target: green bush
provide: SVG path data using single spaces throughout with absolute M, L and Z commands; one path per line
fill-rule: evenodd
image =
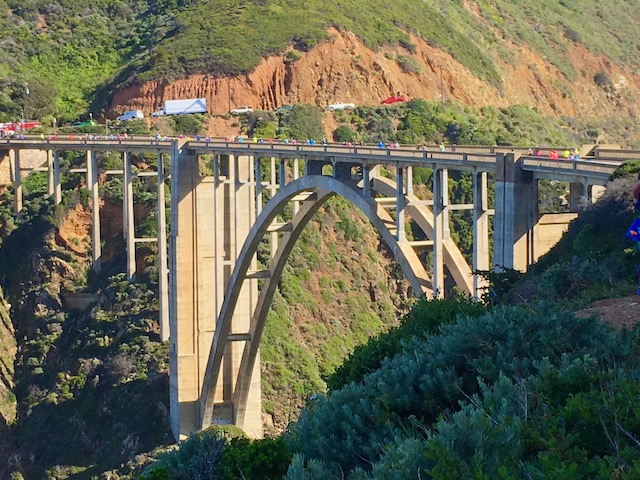
M 340 143 L 347 142 L 353 142 L 356 137 L 356 133 L 350 126 L 342 125 L 333 131 L 333 140 Z
M 459 298 L 452 300 L 430 300 L 421 298 L 408 316 L 404 318 L 399 326 L 377 337 L 369 339 L 367 343 L 357 348 L 327 380 L 327 384 L 330 390 L 336 390 L 351 382 L 360 383 L 365 375 L 379 369 L 385 358 L 390 358 L 401 353 L 403 349 L 403 342 L 414 337 L 422 337 L 435 333 L 441 325 L 453 323 L 459 315 L 467 315 L 476 317 L 484 312 L 484 308 L 481 304 L 467 299 Z
M 202 120 L 195 115 L 188 115 L 179 115 L 172 118 L 172 121 L 174 130 L 177 134 L 190 135 L 197 135 L 203 131 L 203 124 Z
M 550 305 L 540 305 L 535 312 L 521 308 L 499 307 L 476 318 L 459 316 L 457 324 L 440 326 L 439 334 L 405 340 L 403 352 L 384 361 L 381 368 L 365 376 L 360 384 L 348 383 L 328 397 L 320 397 L 309 404 L 289 433 L 293 450 L 306 458 L 335 463 L 346 472 L 358 467 L 368 470 L 383 454 L 383 447 L 398 436 L 415 436 L 422 426 L 428 426 L 444 412 L 460 411 L 460 402 L 483 394 L 484 385 L 490 388 L 503 376 L 515 383 L 535 375 L 548 365 L 555 368 L 567 362 L 590 355 L 609 365 L 631 358 L 633 339 L 614 334 L 600 320 L 592 318 L 582 319 Z
M 300 141 L 305 141 L 309 139 L 320 139 L 324 137 L 323 118 L 323 112 L 317 107 L 310 105 L 295 105 L 286 116 L 283 117 L 281 123 L 281 129 L 277 136 L 283 138 L 296 139 Z

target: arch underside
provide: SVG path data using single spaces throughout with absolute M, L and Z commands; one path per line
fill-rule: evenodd
M 389 213 L 371 196 L 363 197 L 363 190 L 353 181 L 342 181 L 331 177 L 319 175 L 307 175 L 286 185 L 264 206 L 244 244 L 227 287 L 223 304 L 217 320 L 200 398 L 201 429 L 208 427 L 214 417 L 214 407 L 215 389 L 218 384 L 222 361 L 240 291 L 258 247 L 269 227 L 288 203 L 304 194 L 309 195 L 291 221 L 289 230 L 284 232 L 266 275 L 259 276 L 265 279 L 251 318 L 250 327 L 239 367 L 232 399 L 235 425 L 243 427 L 252 375 L 269 309 L 285 265 L 294 246 L 304 228 L 319 209 L 334 195 L 339 195 L 358 207 L 369 220 L 393 253 L 416 295 L 433 295 L 429 276 L 414 249 L 407 241 L 397 241 L 396 223 Z M 464 291 L 471 292 L 471 270 L 451 239 L 443 245 L 446 264 L 460 288 Z M 407 207 L 407 211 L 429 238 L 433 232 L 433 214 L 425 207 Z M 387 179 L 375 178 L 372 186 L 383 195 L 396 195 L 395 184 Z M 416 197 L 404 197 L 407 203 Z

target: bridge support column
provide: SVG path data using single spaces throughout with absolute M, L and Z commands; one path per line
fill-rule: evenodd
M 136 246 L 135 237 L 133 192 L 132 181 L 131 158 L 129 152 L 124 152 L 123 157 L 123 168 L 124 172 L 123 179 L 123 226 L 127 255 L 127 279 L 134 282 L 136 271 Z
M 406 240 L 405 223 L 405 205 L 404 182 L 404 169 L 398 165 L 397 172 L 396 184 L 398 187 L 396 191 L 396 240 L 400 242 Z
M 56 149 L 53 154 L 53 181 L 54 197 L 54 201 L 56 205 L 60 204 L 62 200 L 61 179 L 59 153 Z
M 587 189 L 583 183 L 579 181 L 575 182 L 571 182 L 569 186 L 569 207 L 571 212 L 578 212 L 583 211 L 587 204 Z
M 216 327 L 216 321 L 237 256 L 255 220 L 256 202 L 254 186 L 258 177 L 251 173 L 260 161 L 242 161 L 230 155 L 218 155 L 214 161 L 214 177 L 199 177 L 197 154 L 174 142 L 171 169 L 172 174 L 171 264 L 169 271 L 170 285 L 170 374 L 171 428 L 177 439 L 214 423 L 236 423 L 234 394 L 241 357 L 247 338 L 251 316 L 257 300 L 257 284 L 253 281 L 244 283 L 239 298 L 239 306 L 232 323 L 229 338 L 226 343 L 219 382 L 216 386 L 213 414 L 210 418 L 203 418 L 200 398 L 204 376 Z M 261 397 L 259 363 L 255 363 L 247 413 L 241 426 L 251 436 L 262 436 Z
M 298 179 L 299 177 L 299 160 L 300 159 L 296 158 L 293 161 L 293 179 L 294 181 Z M 296 200 L 293 203 L 293 211 L 294 217 L 296 213 L 297 214 L 300 208 L 300 201 Z
M 412 166 L 408 166 L 407 168 L 406 166 L 406 173 L 405 177 L 406 181 L 406 195 L 408 196 L 413 195 L 413 168 Z
M 275 157 L 271 157 L 270 170 L 270 177 L 269 190 L 272 198 L 277 194 L 278 186 L 278 176 L 277 174 Z M 270 257 L 274 258 L 278 248 L 278 232 L 271 232 L 270 239 Z
M 92 214 L 92 266 L 94 271 L 98 272 L 101 268 L 101 249 L 100 214 L 100 204 L 97 169 L 97 158 L 94 151 L 87 151 L 86 163 L 87 187 L 90 190 Z
M 475 272 L 480 271 L 489 271 L 489 224 L 488 201 L 487 172 L 473 172 L 473 203 L 474 207 L 473 214 L 473 294 L 474 298 L 480 298 L 482 291 L 486 286 L 486 282 Z
M 510 268 L 523 271 L 533 262 L 533 228 L 537 221 L 538 204 L 537 185 L 531 173 L 522 170 L 520 164 L 513 153 L 496 153 L 496 201 L 494 223 L 494 265 L 498 268 Z
M 433 168 L 433 214 L 434 218 L 433 231 L 432 277 L 432 286 L 435 298 L 442 298 L 444 294 L 444 253 L 443 238 L 445 238 L 445 231 L 448 231 L 448 220 L 446 216 L 446 207 L 448 203 L 448 170 L 439 168 L 434 163 Z
M 362 170 L 363 186 L 363 197 L 367 198 L 371 197 L 371 179 L 372 167 L 363 162 L 361 169 Z
M 47 199 L 53 196 L 55 192 L 54 180 L 53 159 L 53 153 L 51 150 L 47 150 Z
M 21 175 L 20 158 L 20 154 L 18 149 L 9 150 L 12 179 L 14 186 L 14 204 L 15 212 L 18 213 L 22 211 L 23 207 L 23 191 Z
M 157 205 L 158 227 L 157 245 L 158 249 L 159 316 L 160 338 L 163 342 L 169 339 L 170 332 L 169 321 L 169 296 L 167 246 L 166 227 L 165 184 L 164 157 L 164 153 L 158 153 L 157 158 L 157 166 L 158 170 L 157 183 Z

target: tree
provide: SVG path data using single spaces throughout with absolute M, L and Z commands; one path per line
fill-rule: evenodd
M 311 105 L 296 105 L 283 120 L 283 124 L 280 135 L 288 138 L 305 140 L 313 138 L 318 139 L 324 137 L 323 123 L 322 125 L 323 113 L 319 108 Z

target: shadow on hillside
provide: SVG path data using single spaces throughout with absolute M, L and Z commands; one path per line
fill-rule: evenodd
M 138 380 L 115 386 L 89 384 L 69 398 L 57 398 L 58 404 L 54 403 L 53 394 L 46 395 L 50 402 L 45 401 L 35 406 L 19 421 L 14 429 L 15 449 L 21 454 L 24 478 L 36 478 L 57 477 L 64 473 L 65 477 L 81 479 L 95 478 L 105 471 L 117 468 L 138 454 L 150 451 L 161 445 L 174 443 L 169 428 L 168 405 L 168 376 L 162 375 L 150 381 Z

